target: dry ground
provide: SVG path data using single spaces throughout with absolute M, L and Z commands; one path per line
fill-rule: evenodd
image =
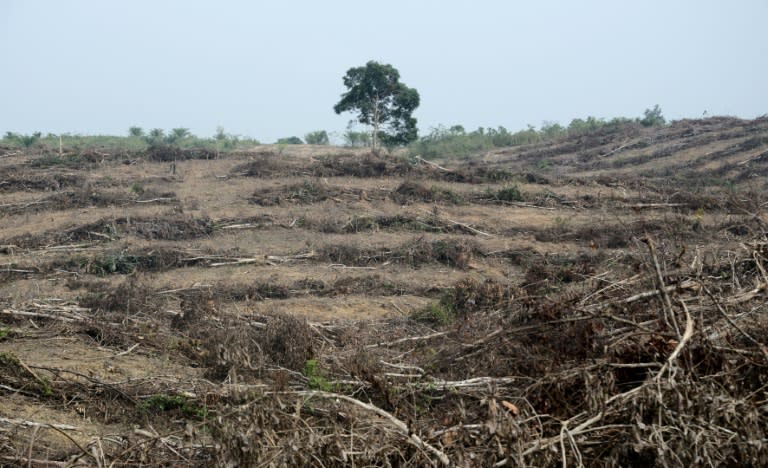
M 768 120 L 711 119 L 678 122 L 662 129 L 627 128 L 490 153 L 471 161 L 408 162 L 400 157 L 327 147 L 261 147 L 208 160 L 199 154 L 142 154 L 90 156 L 0 152 L 0 464 L 40 466 L 366 464 L 390 465 L 443 463 L 472 466 L 569 463 L 638 465 L 673 464 L 761 465 L 767 463 L 768 383 L 766 300 Z

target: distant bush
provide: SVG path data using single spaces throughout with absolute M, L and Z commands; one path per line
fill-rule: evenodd
M 371 139 L 370 140 L 371 135 L 367 132 L 360 132 L 349 130 L 343 134 L 345 146 L 352 147 L 369 147 Z
M 134 126 L 130 126 L 128 132 L 130 137 L 143 137 L 144 135 L 144 131 L 142 127 Z
M 297 145 L 304 144 L 304 143 L 300 138 L 295 136 L 290 136 L 292 137 L 281 138 L 277 140 L 277 144 L 290 145 Z
M 503 127 L 485 129 L 481 127 L 471 132 L 466 132 L 462 126 L 456 125 L 449 128 L 440 126 L 434 129 L 427 135 L 410 145 L 409 152 L 412 156 L 418 155 L 426 159 L 439 157 L 456 158 L 464 158 L 476 153 L 494 148 L 534 143 L 542 139 L 541 135 L 532 127 L 518 132 L 512 133 Z
M 640 119 L 640 123 L 645 127 L 661 126 L 665 124 L 666 121 L 662 114 L 660 106 L 656 104 L 653 109 L 646 109 L 644 112 L 644 117 Z
M 325 130 L 319 130 L 315 131 L 309 133 L 305 135 L 305 140 L 307 144 L 322 145 L 329 145 L 329 136 Z
M 11 132 L 10 131 L 5 133 L 4 139 L 15 145 L 21 146 L 26 148 L 30 148 L 39 142 L 42 136 L 41 132 L 36 132 L 32 134 L 28 135 Z
M 476 131 L 468 132 L 460 124 L 449 127 L 439 126 L 409 146 L 409 153 L 411 157 L 419 156 L 426 159 L 441 158 L 467 158 L 473 155 L 496 148 L 532 144 L 564 137 L 585 135 L 594 132 L 615 132 L 640 124 L 647 126 L 663 125 L 665 121 L 658 106 L 653 109 L 646 109 L 644 119 L 634 119 L 619 117 L 608 120 L 591 116 L 584 118 L 575 118 L 565 127 L 555 122 L 544 122 L 540 130 L 529 125 L 527 129 L 512 132 L 501 126 L 494 128 L 479 127 Z

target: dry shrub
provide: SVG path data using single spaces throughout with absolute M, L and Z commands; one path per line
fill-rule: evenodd
M 12 215 L 23 213 L 46 211 L 63 211 L 75 208 L 90 207 L 106 207 L 119 206 L 134 203 L 136 199 L 122 192 L 100 192 L 92 190 L 90 185 L 86 184 L 75 191 L 57 192 L 37 201 L 3 205 L 0 209 L 0 213 Z M 145 191 L 141 197 L 150 198 L 170 199 L 175 199 L 175 194 L 171 192 L 155 192 Z
M 421 237 L 391 249 L 365 249 L 349 243 L 341 244 L 328 244 L 318 248 L 318 258 L 326 259 L 334 263 L 361 266 L 389 261 L 417 267 L 424 264 L 437 262 L 460 269 L 467 269 L 473 256 L 479 252 L 477 244 L 473 241 L 462 239 L 449 239 L 429 240 Z
M 212 288 L 212 293 L 216 299 L 230 301 L 258 301 L 266 299 L 285 299 L 291 296 L 291 290 L 288 286 L 270 283 L 239 284 L 219 283 Z
M 342 176 L 367 177 L 398 176 L 404 176 L 410 173 L 414 169 L 403 159 L 379 154 L 372 152 L 363 156 L 351 154 L 337 155 L 326 157 L 311 167 L 312 174 L 319 177 Z
M 574 259 L 555 261 L 545 259 L 534 263 L 528 266 L 522 285 L 529 293 L 540 292 L 546 292 L 551 288 L 564 284 L 573 283 L 577 283 L 583 281 L 595 273 L 595 257 L 583 255 Z
M 304 204 L 318 203 L 337 196 L 341 193 L 340 189 L 328 185 L 318 180 L 308 180 L 301 183 L 280 187 L 276 189 L 269 188 L 257 190 L 250 199 L 251 202 L 262 206 L 269 206 L 280 205 L 283 201 L 288 202 Z
M 342 403 L 327 402 L 321 399 L 309 399 L 302 404 L 303 397 L 287 399 L 277 396 L 268 396 L 255 401 L 228 418 L 221 418 L 210 422 L 211 435 L 218 448 L 215 455 L 215 463 L 219 466 L 393 466 L 432 466 L 433 462 L 427 452 L 420 450 L 409 444 L 406 436 L 401 435 L 385 422 L 378 421 L 365 414 L 361 414 L 358 408 Z
M 277 365 L 296 371 L 303 370 L 306 362 L 314 357 L 313 346 L 313 333 L 306 320 L 290 315 L 281 314 L 269 316 L 265 331 L 260 335 L 258 340 L 265 354 Z
M 215 306 L 212 294 L 208 291 L 202 291 L 189 294 L 180 301 L 180 313 L 172 318 L 170 325 L 174 329 L 183 331 L 195 328 L 215 314 Z
M 423 185 L 417 182 L 410 180 L 406 180 L 393 192 L 390 194 L 390 198 L 394 201 L 401 204 L 407 204 L 415 201 L 428 202 L 443 202 L 457 204 L 463 201 L 461 196 L 451 190 L 434 186 L 427 188 Z
M 130 219 L 124 218 L 117 220 L 117 224 L 121 226 L 124 231 L 145 239 L 154 240 L 179 240 L 194 239 L 208 236 L 213 233 L 213 222 L 208 218 L 177 217 L 170 219 L 166 217 L 162 218 L 155 218 L 139 217 Z
M 3 387 L 3 391 L 15 389 L 22 389 L 19 393 L 36 395 L 38 398 L 43 397 L 49 397 L 53 396 L 53 389 L 50 382 L 46 379 L 42 378 L 32 371 L 26 364 L 22 363 L 16 355 L 10 352 L 2 352 L 0 355 L 0 383 Z
M 299 175 L 300 168 L 292 166 L 287 160 L 272 152 L 261 152 L 256 155 L 256 160 L 241 164 L 234 167 L 231 171 L 231 175 L 236 175 L 250 177 L 259 177 L 264 178 L 282 176 Z
M 450 306 L 459 314 L 464 314 L 480 310 L 508 309 L 513 301 L 523 295 L 522 291 L 517 288 L 489 279 L 481 282 L 471 278 L 465 278 L 454 285 L 447 298 L 450 302 Z
M 475 241 L 460 238 L 452 239 L 442 239 L 430 241 L 420 238 L 410 243 L 405 244 L 398 249 L 404 254 L 407 259 L 409 264 L 416 266 L 435 261 L 453 267 L 461 269 L 467 269 L 474 255 L 480 251 Z
M 217 153 L 213 150 L 202 148 L 183 149 L 172 145 L 156 144 L 158 145 L 151 145 L 144 153 L 144 157 L 150 161 L 167 162 L 192 159 L 216 159 Z
M 426 201 L 424 202 L 434 201 L 434 194 L 432 190 L 419 183 L 412 180 L 406 180 L 398 186 L 396 190 L 391 194 L 391 198 L 395 201 L 402 204 L 415 201 Z
M 381 276 L 377 274 L 360 277 L 343 277 L 336 280 L 330 288 L 326 292 L 326 294 L 337 296 L 353 294 L 382 295 L 397 295 L 404 294 L 408 291 L 413 291 L 409 286 L 404 284 L 382 280 Z
M 68 287 L 73 289 L 86 288 L 88 292 L 79 299 L 80 306 L 85 307 L 98 314 L 116 312 L 121 314 L 130 315 L 141 313 L 153 314 L 162 308 L 164 301 L 155 294 L 155 289 L 150 286 L 144 278 L 137 276 L 131 276 L 116 285 L 107 281 L 82 281 L 72 280 L 68 281 Z
M 49 174 L 29 173 L 11 173 L 7 175 L 3 173 L 0 185 L 0 192 L 37 191 L 58 191 L 67 188 L 79 187 L 83 185 L 85 181 L 85 177 L 78 174 L 56 173 Z

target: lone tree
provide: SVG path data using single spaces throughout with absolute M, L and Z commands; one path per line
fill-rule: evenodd
M 652 109 L 646 109 L 644 112 L 644 117 L 640 121 L 641 125 L 645 127 L 662 126 L 667 122 L 663 116 L 662 111 L 658 104 Z
M 391 65 L 370 61 L 363 67 L 357 67 L 349 69 L 343 79 L 347 92 L 341 95 L 341 99 L 333 108 L 338 115 L 344 112 L 356 112 L 358 121 L 363 124 L 372 126 L 372 148 L 377 148 L 381 143 L 390 146 L 407 144 L 417 139 L 416 119 L 412 117 L 413 111 L 419 106 L 420 98 L 417 90 L 399 82 L 399 72 Z

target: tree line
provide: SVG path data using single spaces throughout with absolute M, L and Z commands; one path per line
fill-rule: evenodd
M 493 147 L 512 146 L 575 134 L 587 133 L 598 129 L 636 123 L 646 127 L 664 125 L 666 121 L 659 106 L 645 110 L 643 117 L 635 119 L 617 118 L 608 121 L 594 117 L 573 119 L 567 127 L 551 122 L 545 122 L 539 131 L 532 127 L 512 133 L 502 126 L 495 128 L 482 128 L 468 132 L 460 125 L 433 128 L 427 135 L 419 138 L 416 120 L 412 114 L 420 105 L 419 91 L 400 82 L 400 72 L 391 65 L 369 60 L 364 66 L 350 68 L 342 78 L 346 90 L 333 108 L 335 114 L 352 113 L 355 117 L 342 137 L 344 145 L 352 147 L 370 147 L 376 150 L 383 145 L 388 148 L 407 146 L 424 157 L 451 156 L 470 153 Z M 260 145 L 258 140 L 227 133 L 219 126 L 211 139 L 202 139 L 193 135 L 188 128 L 180 127 L 167 131 L 156 127 L 147 131 L 137 125 L 128 128 L 129 143 L 134 146 L 139 144 L 213 147 L 219 151 L 231 150 L 239 146 Z M 276 143 L 280 145 L 305 144 L 330 145 L 330 136 L 326 130 L 315 130 L 304 135 L 304 139 L 294 136 L 279 138 Z M 27 135 L 7 131 L 3 140 L 5 144 L 29 148 L 42 143 L 49 144 L 39 132 Z M 84 143 L 88 137 L 48 134 L 46 140 L 66 138 L 76 140 L 75 144 Z M 354 122 L 364 125 L 369 131 L 354 131 Z

